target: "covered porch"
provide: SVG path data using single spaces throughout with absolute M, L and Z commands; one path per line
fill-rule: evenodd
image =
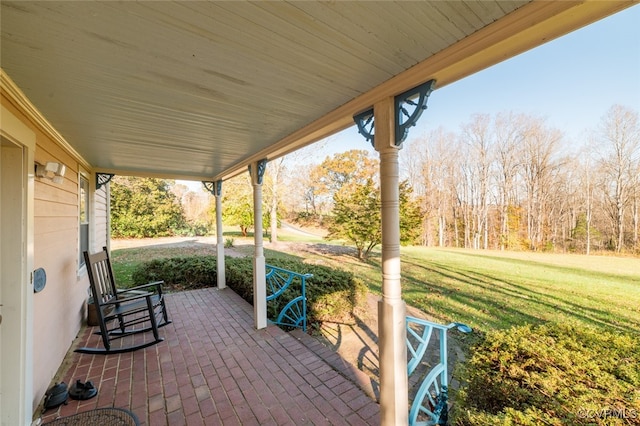
M 426 97 L 434 87 L 440 88 L 636 3 L 632 1 L 577 1 L 557 2 L 517 0 L 482 2 L 234 2 L 146 2 L 142 3 L 2 1 L 1 138 L 2 197 L 0 314 L 4 316 L 0 337 L 0 423 L 26 425 L 83 320 L 88 278 L 81 252 L 109 244 L 109 176 L 122 175 L 203 181 L 213 184 L 219 212 L 223 182 L 251 168 L 254 191 L 254 217 L 261 218 L 262 178 L 267 163 L 355 124 L 380 155 L 383 255 L 380 341 L 381 415 L 373 401 L 357 408 L 338 375 L 322 377 L 322 361 L 280 330 L 267 326 L 264 306 L 196 300 L 181 297 L 204 297 L 204 292 L 171 295 L 173 324 L 162 331 L 166 338 L 161 344 L 132 354 L 97 358 L 81 356 L 67 380 L 93 380 L 101 391 L 97 399 L 75 405 L 76 410 L 117 404 L 125 397 L 145 424 L 179 424 L 177 418 L 201 417 L 203 423 L 281 424 L 332 423 L 407 424 L 407 389 L 404 302 L 402 298 L 398 208 L 399 152 L 406 133 L 426 106 Z M 256 239 L 254 291 L 257 302 L 265 300 L 263 241 Z M 33 270 L 46 269 L 49 283 L 45 291 L 34 292 Z M 48 175 L 36 175 L 37 166 L 55 166 Z M 60 412 L 67 415 L 75 407 L 70 404 Z M 210 294 L 227 297 L 228 290 Z
M 135 413 L 142 425 L 316 425 L 339 424 L 362 425 L 379 424 L 379 405 L 358 386 L 350 375 L 359 373 L 354 367 L 352 372 L 337 371 L 330 358 L 311 348 L 300 339 L 314 339 L 303 334 L 287 333 L 274 325 L 258 330 L 254 329 L 253 308 L 230 289 L 208 288 L 169 294 L 167 300 L 173 323 L 161 329 L 165 342 L 134 352 L 110 355 L 93 355 L 73 353 L 74 346 L 98 344 L 99 337 L 91 334 L 92 327 L 84 328 L 70 350 L 57 379 L 71 385 L 75 380 L 92 381 L 98 391 L 97 397 L 84 401 L 69 400 L 69 404 L 44 412 L 42 422 L 98 408 L 117 407 L 129 409 Z

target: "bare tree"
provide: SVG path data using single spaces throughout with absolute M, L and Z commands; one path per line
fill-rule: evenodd
M 632 186 L 638 179 L 638 174 L 640 158 L 640 125 L 637 112 L 621 105 L 613 105 L 603 118 L 599 130 L 599 140 L 601 147 L 600 166 L 606 177 L 606 182 L 602 189 L 608 204 L 609 211 L 614 224 L 615 248 L 616 252 L 621 252 L 625 246 L 624 234 L 625 213 L 637 189 Z
M 281 157 L 268 163 L 266 173 L 269 178 L 268 182 L 270 183 L 267 187 L 269 194 L 269 205 L 270 233 L 269 238 L 271 243 L 277 243 L 278 239 L 278 207 L 280 198 L 279 189 L 281 178 L 286 168 L 285 161 L 285 157 Z
M 466 145 L 470 155 L 470 166 L 469 170 L 471 181 L 469 186 L 472 190 L 471 199 L 473 215 L 472 227 L 473 239 L 473 248 L 488 249 L 489 211 L 490 179 L 491 179 L 493 156 L 491 118 L 488 114 L 475 114 L 470 121 L 462 126 L 462 139 Z
M 530 247 L 533 251 L 539 249 L 544 239 L 545 221 L 549 217 L 545 215 L 552 186 L 554 172 L 557 164 L 553 161 L 563 134 L 556 130 L 547 128 L 543 120 L 532 117 L 523 140 L 521 155 L 523 160 L 522 172 L 525 184 L 526 196 L 527 233 Z
M 509 217 L 510 208 L 518 204 L 516 189 L 519 169 L 522 165 L 519 154 L 526 132 L 527 116 L 520 114 L 510 113 L 497 114 L 494 123 L 496 139 L 496 161 L 498 190 L 498 200 L 500 220 L 500 227 L 499 246 L 501 250 L 513 248 Z
M 438 128 L 422 138 L 414 142 L 403 158 L 403 170 L 406 166 L 409 182 L 414 189 L 416 196 L 420 199 L 423 216 L 422 245 L 435 245 L 434 233 L 437 234 L 437 246 L 445 247 L 447 239 L 448 218 L 452 203 L 452 186 L 451 182 L 457 158 L 455 148 L 451 145 L 455 143 L 455 135 L 447 132 L 442 128 Z

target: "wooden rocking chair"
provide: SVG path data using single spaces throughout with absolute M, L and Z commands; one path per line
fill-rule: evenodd
M 80 347 L 75 352 L 94 354 L 110 354 L 128 352 L 147 347 L 163 341 L 158 332 L 158 328 L 171 323 L 168 317 L 162 288 L 163 280 L 123 290 L 117 290 L 107 249 L 105 246 L 102 251 L 94 254 L 84 253 L 96 315 L 100 331 L 96 333 L 101 335 L 105 348 Z M 122 346 L 112 348 L 111 341 L 135 334 L 142 333 L 152 331 L 154 340 L 122 347 Z

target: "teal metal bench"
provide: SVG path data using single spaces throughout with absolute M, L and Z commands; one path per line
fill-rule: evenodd
M 267 307 L 275 305 L 279 307 L 282 303 L 280 298 L 291 297 L 291 300 L 279 311 L 276 307 L 277 314 L 274 318 L 270 318 L 270 321 L 275 324 L 286 327 L 299 328 L 306 332 L 307 324 L 306 285 L 306 280 L 312 277 L 312 274 L 303 274 L 266 264 Z
M 439 362 L 432 367 L 425 376 L 420 385 L 411 405 L 409 416 L 409 425 L 422 425 L 427 426 L 447 424 L 448 408 L 448 379 L 447 356 L 447 330 L 454 328 L 464 333 L 468 333 L 472 331 L 467 325 L 459 323 L 452 323 L 448 325 L 443 325 L 412 317 L 406 317 L 407 335 L 407 346 L 409 359 L 408 364 L 408 374 L 409 378 L 415 373 L 418 366 L 422 363 L 433 334 L 435 330 L 439 339 Z

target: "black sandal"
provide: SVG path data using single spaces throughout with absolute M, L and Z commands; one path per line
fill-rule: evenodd
M 97 390 L 91 381 L 84 383 L 79 380 L 77 380 L 71 387 L 69 391 L 69 395 L 72 399 L 81 400 L 87 400 L 96 396 L 97 394 Z

